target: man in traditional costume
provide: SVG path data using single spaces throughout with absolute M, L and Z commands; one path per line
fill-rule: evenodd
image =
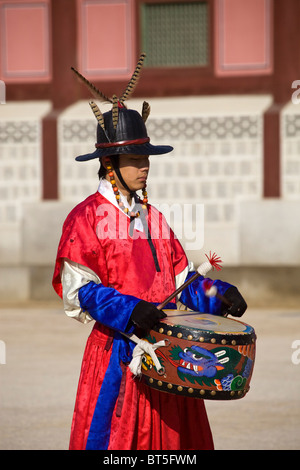
M 154 146 L 150 142 L 145 125 L 149 112 L 149 105 L 144 103 L 141 115 L 136 111 L 127 109 L 124 104 L 136 84 L 144 56 L 142 55 L 134 74 L 121 98 L 107 98 L 75 70 L 79 76 L 99 98 L 112 102 L 112 110 L 103 114 L 95 103 L 90 104 L 98 121 L 96 149 L 93 153 L 77 157 L 76 161 L 87 161 L 98 157 L 101 163 L 99 173 L 100 181 L 98 190 L 73 209 L 65 221 L 58 250 L 53 280 L 54 289 L 62 297 L 66 314 L 84 323 L 95 320 L 84 354 L 76 400 L 71 432 L 70 449 L 147 450 L 180 450 L 213 449 L 213 440 L 203 400 L 160 392 L 149 387 L 133 375 L 129 367 L 135 343 L 130 340 L 130 334 L 148 331 L 167 314 L 156 307 L 193 273 L 183 248 L 161 213 L 148 203 L 146 184 L 149 168 L 149 155 L 161 155 L 172 151 L 171 146 Z M 193 310 L 220 315 L 227 313 L 228 306 L 215 297 L 207 297 L 202 288 L 203 276 L 181 292 L 180 302 Z M 229 300 L 231 315 L 241 316 L 246 309 L 246 303 L 236 288 L 227 283 L 217 280 L 212 283 L 217 286 L 219 293 Z M 164 308 L 176 308 L 177 298 Z M 142 190 L 142 200 L 137 195 L 137 190 Z

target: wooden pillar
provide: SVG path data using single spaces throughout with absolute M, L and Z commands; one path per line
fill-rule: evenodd
M 43 118 L 42 125 L 42 134 L 43 138 L 42 149 L 43 163 L 42 167 L 43 171 L 43 199 L 58 199 L 58 149 L 57 126 L 57 121 L 60 111 L 58 110 L 53 110 Z
M 274 104 L 265 112 L 264 119 L 264 163 L 263 167 L 264 175 L 264 197 L 269 197 L 280 198 L 280 188 L 281 184 L 280 177 L 280 114 L 282 106 Z
M 273 34 L 274 38 L 273 44 L 274 52 L 274 69 L 272 87 L 272 92 L 274 99 L 274 103 L 266 112 L 264 116 L 264 197 L 280 197 L 280 190 L 281 186 L 280 175 L 280 150 L 281 146 L 280 137 L 280 117 L 283 106 L 291 100 L 292 90 L 291 86 L 293 81 L 300 78 L 300 62 L 299 58 L 300 30 L 299 26 L 300 8 L 300 4 L 299 0 L 274 0 L 273 4 L 274 12 Z
M 58 150 L 57 127 L 57 120 L 62 110 L 78 99 L 78 88 L 77 83 L 70 69 L 71 65 L 76 67 L 77 18 L 76 1 L 72 0 L 52 0 L 51 4 L 52 32 L 52 71 L 53 77 L 51 85 L 51 97 L 53 108 L 49 114 L 43 120 L 42 126 L 43 134 L 43 199 L 58 199 Z

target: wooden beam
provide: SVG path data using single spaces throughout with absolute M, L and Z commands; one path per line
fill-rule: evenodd
M 59 195 L 58 184 L 58 149 L 57 126 L 57 121 L 60 111 L 56 110 L 52 110 L 47 116 L 45 116 L 42 122 L 42 133 L 43 137 L 42 148 L 42 164 L 43 186 L 42 195 L 43 199 L 58 199 Z
M 263 172 L 264 176 L 263 185 L 263 195 L 266 199 L 270 197 L 279 198 L 281 195 L 280 163 L 280 114 L 283 106 L 274 103 L 264 114 L 264 153 Z
M 58 199 L 59 195 L 58 182 L 58 150 L 57 123 L 58 117 L 61 111 L 78 99 L 78 85 L 71 71 L 71 66 L 76 66 L 77 18 L 76 2 L 73 0 L 52 0 L 51 4 L 52 24 L 52 59 L 53 79 L 51 85 L 51 97 L 53 108 L 51 112 L 43 119 L 42 127 L 43 131 L 42 157 L 43 165 L 43 199 Z

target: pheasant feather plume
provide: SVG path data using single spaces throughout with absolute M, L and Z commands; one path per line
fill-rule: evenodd
M 103 115 L 101 111 L 95 102 L 92 101 L 89 103 L 92 110 L 99 124 L 104 131 L 105 131 L 104 119 Z
M 144 122 L 146 122 L 147 119 L 150 113 L 150 107 L 149 102 L 148 104 L 145 100 L 143 103 L 142 110 L 142 117 Z
M 111 102 L 112 104 L 112 100 L 104 94 L 99 90 L 81 74 L 75 69 L 76 68 L 71 67 L 72 70 L 79 78 L 90 90 L 95 98 L 99 99 L 102 101 L 107 102 Z
M 124 101 L 128 99 L 128 98 L 133 92 L 138 82 L 140 75 L 140 74 L 146 54 L 142 53 L 136 67 L 134 72 L 127 86 L 120 99 L 120 103 L 123 104 Z
M 119 99 L 115 94 L 111 99 L 99 90 L 88 80 L 73 67 L 71 67 L 72 70 L 76 75 L 87 87 L 91 92 L 93 96 L 103 102 L 108 102 L 112 104 L 112 112 L 113 126 L 115 130 L 118 122 L 119 114 L 119 107 L 126 107 L 124 103 L 129 97 L 133 92 L 138 82 L 140 74 L 146 54 L 142 53 L 132 76 L 125 90 Z M 103 115 L 98 106 L 91 100 L 90 105 L 92 110 L 99 124 L 105 133 L 105 128 Z M 144 101 L 142 111 L 142 117 L 145 123 L 150 113 L 150 107 L 148 103 Z
M 112 115 L 113 125 L 114 129 L 116 129 L 118 120 L 118 99 L 116 95 L 113 95 L 113 102 Z

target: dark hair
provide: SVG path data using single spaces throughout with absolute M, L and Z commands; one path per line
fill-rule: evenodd
M 106 176 L 106 173 L 107 171 L 103 164 L 101 162 L 101 158 L 99 158 L 100 166 L 98 173 L 98 175 L 99 179 Z M 116 168 L 118 165 L 119 159 L 119 155 L 112 155 L 110 157 L 112 164 L 113 168 Z
M 99 159 L 100 163 L 100 165 L 98 173 L 99 181 L 101 178 L 106 176 L 106 171 L 107 171 L 105 167 L 103 167 L 105 166 L 101 164 L 101 159 Z

